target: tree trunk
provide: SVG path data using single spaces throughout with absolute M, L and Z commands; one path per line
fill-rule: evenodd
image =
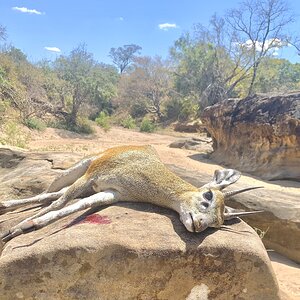
M 247 94 L 248 97 L 253 95 L 253 93 L 254 83 L 256 78 L 258 66 L 258 64 L 260 63 L 256 62 L 253 67 L 253 72 L 251 81 L 248 92 L 248 96 Z
M 70 116 L 69 123 L 70 121 L 71 125 L 76 125 L 77 123 L 77 117 L 79 109 L 79 103 L 80 103 L 77 98 L 77 93 L 75 92 L 73 96 L 72 110 Z

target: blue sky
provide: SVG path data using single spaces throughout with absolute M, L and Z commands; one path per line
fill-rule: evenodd
M 159 55 L 163 57 L 167 57 L 169 48 L 182 33 L 192 29 L 193 24 L 200 23 L 207 24 L 210 17 L 213 13 L 223 14 L 226 10 L 238 6 L 239 0 L 215 0 L 211 1 L 199 0 L 154 0 L 150 1 L 134 0 L 87 0 L 83 1 L 69 0 L 0 0 L 0 24 L 6 26 L 8 35 L 8 41 L 26 53 L 31 61 L 37 61 L 44 58 L 53 59 L 60 54 L 46 49 L 44 47 L 55 47 L 60 49 L 62 54 L 67 54 L 81 42 L 86 43 L 89 51 L 93 53 L 95 58 L 100 62 L 111 63 L 108 55 L 110 48 L 132 43 L 139 44 L 143 49 L 141 55 Z M 290 30 L 300 34 L 300 0 L 294 0 L 288 2 L 296 16 L 296 21 Z M 300 58 L 292 48 L 279 51 L 280 57 L 287 58 L 293 62 L 300 62 Z M 171 25 L 159 26 L 166 23 Z

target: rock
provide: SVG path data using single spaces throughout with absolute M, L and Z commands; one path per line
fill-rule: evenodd
M 194 150 L 200 152 L 207 153 L 211 153 L 213 149 L 212 148 L 212 139 L 204 136 L 200 138 L 183 138 L 171 143 L 169 146 L 171 148 L 178 148 L 183 149 Z
M 0 147 L 0 199 L 6 199 L 20 197 L 26 197 L 40 193 L 46 189 L 51 181 L 59 174 L 59 170 L 63 170 L 71 166 L 82 158 L 82 155 L 72 153 L 68 153 L 42 152 L 44 153 L 27 152 L 18 148 L 14 148 Z
M 210 229 L 197 235 L 187 232 L 175 212 L 148 204 L 130 203 L 123 203 L 103 209 L 99 212 L 77 213 L 37 231 L 16 238 L 10 241 L 1 249 L 0 266 L 0 280 L 1 300 L 12 299 L 165 299 L 256 299 L 273 300 L 279 299 L 277 283 L 264 247 L 254 230 L 240 220 L 226 224 L 221 231 Z M 17 177 L 19 173 L 25 174 L 24 167 L 28 169 L 31 164 L 36 164 L 23 180 L 26 187 L 38 177 L 42 186 L 47 186 L 53 174 L 53 162 L 64 168 L 67 160 L 77 159 L 78 154 L 52 153 L 38 154 L 9 152 L 14 164 L 6 157 L 5 166 L 12 165 L 16 178 L 6 176 L 7 191 L 14 191 L 13 187 L 21 184 L 22 176 Z M 5 230 L 33 213 L 27 210 L 14 215 L 10 214 L 2 215 L 0 219 L 0 232 Z M 24 190 L 19 190 L 21 198 L 29 193 Z M 38 173 L 38 163 L 42 171 Z M 44 171 L 49 176 L 43 177 Z M 53 160 L 51 164 L 47 159 Z M 7 193 L 6 198 L 11 198 Z
M 266 248 L 272 249 L 281 254 L 299 263 L 300 263 L 300 204 L 299 200 L 300 196 L 300 184 L 298 184 L 299 188 L 299 193 L 295 194 L 285 191 L 272 190 L 268 188 L 260 189 L 234 196 L 226 202 L 228 205 L 235 208 L 247 210 L 262 210 L 265 212 L 242 218 L 260 233 L 266 232 L 262 240 Z M 170 168 L 179 176 L 196 186 L 201 186 L 209 181 L 211 177 L 200 173 L 187 171 L 186 170 L 172 165 Z M 250 186 L 240 182 L 234 183 L 234 189 L 246 188 Z
M 199 121 L 187 122 L 178 122 L 174 124 L 174 130 L 178 132 L 196 133 L 206 133 L 205 128 L 202 123 L 202 122 L 198 120 Z
M 264 179 L 271 180 L 287 179 L 300 181 L 300 92 L 283 95 L 272 96 L 262 95 L 258 95 L 240 100 L 227 100 L 205 109 L 202 115 L 201 119 L 213 139 L 213 145 L 214 151 L 211 156 L 212 159 L 221 164 L 239 169 L 239 170 L 260 176 Z

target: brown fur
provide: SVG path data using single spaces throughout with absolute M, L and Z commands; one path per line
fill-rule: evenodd
M 97 192 L 109 189 L 117 190 L 120 193 L 122 200 L 148 202 L 154 203 L 163 206 L 173 206 L 173 202 L 181 195 L 187 192 L 195 192 L 199 190 L 192 185 L 186 182 L 170 171 L 160 160 L 157 153 L 153 147 L 149 146 L 120 146 L 104 151 L 96 160 L 92 162 L 86 173 L 87 180 L 94 179 L 94 188 Z

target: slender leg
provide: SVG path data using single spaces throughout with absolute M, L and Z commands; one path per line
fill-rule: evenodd
M 57 192 L 47 193 L 43 193 L 33 197 L 23 199 L 15 200 L 11 200 L 0 202 L 0 215 L 10 211 L 15 210 L 15 209 L 26 205 L 35 204 L 42 204 L 50 202 L 57 199 L 63 195 L 69 187 L 66 187 Z
M 83 176 L 84 177 L 79 178 L 76 182 L 69 187 L 67 189 L 63 195 L 58 199 L 53 202 L 48 206 L 42 209 L 32 216 L 27 218 L 10 229 L 11 233 L 12 232 L 19 230 L 28 224 L 29 221 L 39 217 L 48 213 L 52 211 L 58 210 L 65 206 L 67 202 L 77 198 L 78 197 L 92 186 L 93 182 L 92 180 L 87 179 Z
M 0 202 L 0 215 L 13 210 L 17 208 L 28 204 L 45 203 L 55 200 L 62 196 L 67 190 L 69 185 L 71 185 L 86 172 L 92 161 L 98 157 L 96 156 L 85 159 L 81 160 L 81 161 L 70 168 L 66 170 L 52 182 L 47 190 L 43 193 L 39 195 L 29 198 L 18 200 L 11 200 L 3 202 Z
M 46 226 L 54 222 L 75 212 L 94 207 L 98 206 L 105 205 L 117 202 L 117 192 L 113 191 L 106 191 L 104 192 L 100 192 L 91 196 L 78 200 L 78 202 L 65 207 L 59 210 L 49 212 L 39 217 L 23 222 L 16 226 L 8 232 L 4 234 L 1 238 L 3 242 L 6 242 L 13 238 L 17 236 Z
M 82 160 L 70 168 L 62 172 L 50 185 L 47 190 L 47 192 L 55 192 L 67 186 L 69 186 L 74 183 L 77 179 L 84 175 L 84 174 L 90 165 L 92 161 L 96 159 L 98 157 L 96 156 L 88 158 Z

